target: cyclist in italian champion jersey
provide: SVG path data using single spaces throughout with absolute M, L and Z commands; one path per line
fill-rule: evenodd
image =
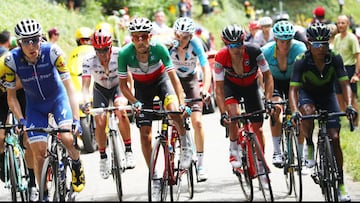
M 336 112 L 340 111 L 339 105 L 337 101 L 334 85 L 335 81 L 339 81 L 347 105 L 346 114 L 356 114 L 355 110 L 351 105 L 351 90 L 349 82 L 349 78 L 344 67 L 343 61 L 340 55 L 333 52 L 329 49 L 330 30 L 325 24 L 319 23 L 315 23 L 307 28 L 308 50 L 297 57 L 294 66 L 293 73 L 291 77 L 289 91 L 289 101 L 291 109 L 293 113 L 292 120 L 301 120 L 301 127 L 300 133 L 312 141 L 312 137 L 314 126 L 313 120 L 303 120 L 302 122 L 299 115 L 309 115 L 314 114 L 317 108 L 321 108 L 330 112 Z M 340 142 L 340 121 L 338 117 L 327 121 L 327 126 L 328 132 L 331 138 L 336 161 L 339 171 L 339 201 L 349 201 L 350 197 L 347 193 L 344 185 L 343 168 L 343 157 Z M 313 160 L 312 166 L 316 165 L 314 160 Z
M 229 128 L 230 142 L 230 162 L 233 167 L 237 168 L 241 166 L 241 160 L 237 142 L 238 140 L 238 127 L 235 122 L 230 122 L 229 118 L 240 114 L 239 103 L 240 99 L 244 98 L 245 111 L 250 113 L 264 108 L 261 91 L 258 82 L 258 70 L 260 69 L 264 76 L 265 92 L 265 97 L 266 101 L 271 99 L 273 91 L 273 79 L 267 62 L 262 52 L 258 46 L 253 44 L 243 44 L 245 33 L 241 26 L 235 25 L 230 25 L 225 27 L 222 31 L 221 37 L 226 47 L 219 50 L 215 58 L 214 73 L 216 84 L 216 99 L 221 116 L 220 124 Z M 264 136 L 262 127 L 263 123 L 263 115 L 260 115 L 255 118 L 251 119 L 252 125 L 259 141 L 264 150 Z M 263 169 L 265 166 L 258 166 Z
M 19 108 L 17 97 L 12 98 L 16 104 L 12 104 L 17 109 L 12 109 L 17 119 L 28 127 L 48 127 L 48 114 L 52 113 L 59 127 L 71 129 L 73 121 L 76 125 L 79 133 L 81 133 L 81 128 L 79 120 L 79 107 L 74 97 L 74 92 L 69 73 L 65 64 L 64 55 L 61 49 L 55 44 L 43 42 L 41 37 L 42 29 L 40 24 L 35 19 L 23 19 L 15 27 L 15 34 L 19 43 L 19 47 L 10 51 L 6 56 L 4 65 L 0 66 L 0 77 L 4 77 L 6 88 L 15 88 L 17 80 L 20 80 L 25 90 L 26 102 L 26 122 Z M 80 153 L 73 145 L 73 137 L 71 133 L 62 133 L 61 138 L 72 159 L 72 186 L 75 192 L 79 192 L 83 190 L 85 183 L 85 179 L 83 167 L 80 160 Z M 41 169 L 43 164 L 47 148 L 47 133 L 28 132 L 28 137 L 33 156 L 35 176 L 38 182 L 40 182 Z
M 128 104 L 128 100 L 124 97 L 119 88 L 118 65 L 118 53 L 120 49 L 119 47 L 112 47 L 112 34 L 108 29 L 98 28 L 91 37 L 92 45 L 95 49 L 95 53 L 89 55 L 85 58 L 83 63 L 82 84 L 82 90 L 85 104 L 82 108 L 85 113 L 89 113 L 89 104 L 91 99 L 90 88 L 91 77 L 94 81 L 93 90 L 93 100 L 92 104 L 93 108 L 108 107 L 110 99 L 114 104 L 114 106 L 124 106 Z M 100 154 L 100 174 L 102 178 L 107 179 L 111 173 L 110 163 L 106 152 L 107 143 L 106 128 L 106 115 L 102 114 L 100 115 L 95 115 L 96 128 L 95 129 L 95 135 L 98 145 L 98 150 Z M 119 131 L 124 141 L 126 150 L 125 154 L 126 162 L 126 168 L 131 169 L 135 167 L 135 162 L 132 151 L 131 146 L 130 121 L 125 110 L 121 111 L 114 111 L 119 121 Z
M 268 63 L 273 77 L 274 83 L 274 90 L 271 101 L 281 101 L 288 98 L 289 84 L 291 75 L 296 57 L 305 51 L 306 47 L 304 43 L 294 39 L 295 31 L 293 24 L 288 21 L 279 21 L 273 25 L 274 41 L 270 42 L 264 45 L 261 49 Z M 276 167 L 283 167 L 283 161 L 280 146 L 281 141 L 282 123 L 281 115 L 284 110 L 282 105 L 275 105 L 275 111 L 272 117 L 276 120 L 273 126 L 270 122 L 274 152 L 272 162 Z M 299 148 L 302 153 L 303 139 L 301 139 L 301 143 Z
M 173 26 L 176 41 L 178 45 L 173 47 L 169 50 L 171 58 L 187 98 L 198 98 L 202 96 L 204 100 L 209 99 L 209 94 L 207 90 L 210 88 L 211 72 L 207 57 L 201 42 L 200 39 L 194 36 L 195 26 L 193 20 L 187 17 L 181 17 L 176 20 Z M 194 129 L 198 166 L 198 176 L 200 181 L 205 181 L 207 178 L 207 174 L 203 166 L 204 144 L 204 130 L 202 124 L 202 116 L 203 102 L 199 101 L 200 102 L 194 102 L 190 104 L 192 110 L 191 121 Z M 198 61 L 201 67 L 203 75 L 203 86 L 201 90 L 200 87 L 197 68 Z
M 190 116 L 192 110 L 184 105 L 184 91 L 177 76 L 168 51 L 165 45 L 151 39 L 151 33 L 152 25 L 150 20 L 146 18 L 136 17 L 130 23 L 128 29 L 131 34 L 132 42 L 124 46 L 119 53 L 118 62 L 118 71 L 120 75 L 120 88 L 123 93 L 138 111 L 142 107 L 153 109 L 153 98 L 157 95 L 161 99 L 166 110 L 174 110 L 179 109 L 185 113 L 181 116 L 177 115 L 171 115 L 171 116 L 180 135 L 182 149 L 181 158 L 182 167 L 187 168 L 190 166 L 192 154 L 191 143 L 189 135 L 184 126 L 182 116 Z M 142 149 L 145 160 L 149 167 L 152 148 L 152 118 L 149 114 L 143 115 L 137 115 L 136 122 L 140 130 Z M 128 70 L 133 75 L 135 94 L 134 96 L 127 84 Z M 160 187 L 156 187 L 158 190 Z

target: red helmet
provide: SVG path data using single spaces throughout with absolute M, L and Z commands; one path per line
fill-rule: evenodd
M 316 7 L 313 11 L 313 14 L 317 17 L 324 17 L 325 15 L 325 8 L 321 6 Z
M 258 21 L 254 20 L 255 21 L 251 21 L 248 26 L 248 27 L 250 30 L 260 28 L 260 25 Z
M 102 28 L 95 30 L 95 31 L 91 39 L 93 47 L 96 49 L 100 49 L 108 47 L 112 45 L 112 36 L 111 32 L 107 29 L 101 29 Z

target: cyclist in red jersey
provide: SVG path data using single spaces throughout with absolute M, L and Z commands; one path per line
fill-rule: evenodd
M 238 138 L 238 128 L 236 123 L 229 122 L 229 118 L 240 114 L 239 101 L 243 97 L 246 112 L 253 112 L 264 108 L 262 100 L 262 95 L 258 80 L 259 68 L 264 77 L 265 91 L 265 98 L 268 102 L 272 97 L 273 89 L 273 78 L 269 69 L 269 66 L 259 46 L 252 44 L 244 44 L 245 33 L 242 27 L 235 25 L 228 25 L 222 31 L 221 37 L 226 46 L 219 50 L 215 58 L 214 71 L 214 75 L 216 82 L 216 99 L 221 116 L 221 125 L 228 127 L 230 136 L 230 162 L 233 167 L 241 167 L 241 161 L 237 142 Z M 264 140 L 262 127 L 263 123 L 263 116 L 259 115 L 258 117 L 251 119 L 254 130 L 263 149 L 264 149 Z M 261 168 L 265 166 L 258 166 Z

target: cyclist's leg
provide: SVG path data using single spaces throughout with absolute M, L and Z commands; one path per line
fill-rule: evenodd
M 272 162 L 275 166 L 280 167 L 283 165 L 283 160 L 281 148 L 282 130 L 282 117 L 281 117 L 283 110 L 283 106 L 281 105 L 275 105 L 274 107 L 275 109 L 273 117 L 273 119 L 269 119 L 271 130 L 273 146 L 273 157 Z M 280 94 L 277 90 L 274 90 L 273 96 L 271 100 L 274 101 L 282 101 Z

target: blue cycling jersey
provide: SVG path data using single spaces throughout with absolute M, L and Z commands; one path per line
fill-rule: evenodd
M 270 70 L 274 79 L 277 80 L 290 80 L 290 77 L 294 67 L 295 59 L 298 55 L 306 51 L 306 47 L 303 42 L 293 39 L 291 42 L 290 50 L 287 57 L 287 68 L 284 72 L 279 69 L 279 65 L 276 56 L 276 42 L 274 41 L 268 43 L 262 47 L 261 48 L 262 51 L 269 65 Z

